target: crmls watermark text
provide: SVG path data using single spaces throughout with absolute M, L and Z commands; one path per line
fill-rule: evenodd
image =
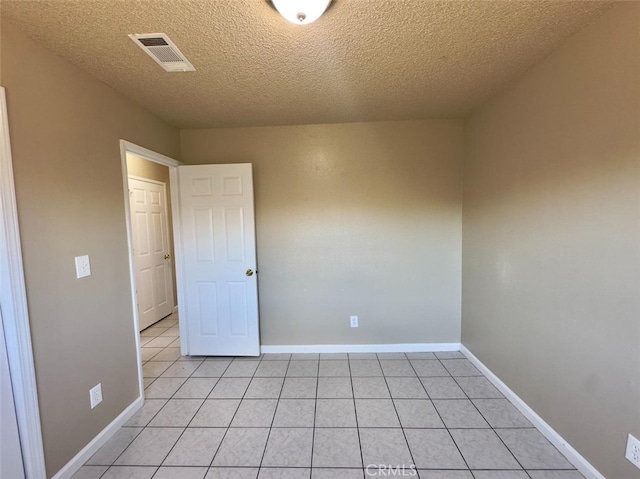
M 408 466 L 404 465 L 394 465 L 372 464 L 366 466 L 365 472 L 368 477 L 410 477 L 417 476 L 416 468 L 414 464 Z

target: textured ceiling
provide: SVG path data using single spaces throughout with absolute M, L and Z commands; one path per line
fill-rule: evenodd
M 510 1 L 336 0 L 322 18 L 309 26 L 295 26 L 282 19 L 266 0 L 110 0 L 56 1 L 0 0 L 2 17 L 24 31 L 27 35 L 177 127 L 192 128 L 296 124 L 453 117 L 463 117 L 548 54 L 561 42 L 611 6 L 608 2 L 576 1 Z M 198 70 L 192 73 L 166 73 L 126 36 L 131 33 L 161 33 L 167 33 Z

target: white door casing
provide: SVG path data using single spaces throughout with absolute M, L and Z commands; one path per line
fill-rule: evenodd
M 173 312 L 173 285 L 167 219 L 166 185 L 161 182 L 129 176 L 129 184 L 130 206 L 133 242 L 138 313 L 140 330 L 145 329 Z
M 11 382 L 1 310 L 0 311 L 0 426 L 0 477 L 4 477 L 16 479 L 24 479 L 25 475 L 18 429 L 17 419 L 13 394 L 13 388 Z
M 4 332 L 14 400 L 25 472 L 28 478 L 40 478 L 46 476 L 37 391 L 24 276 L 12 163 L 5 89 L 0 86 L 0 306 L 2 310 Z
M 125 218 L 127 234 L 127 239 L 129 255 L 129 275 L 131 291 L 133 323 L 131 331 L 134 337 L 135 346 L 137 358 L 139 390 L 139 397 L 144 398 L 144 392 L 145 384 L 143 379 L 142 362 L 140 342 L 140 324 L 136 299 L 137 294 L 135 287 L 136 283 L 135 262 L 133 250 L 133 230 L 132 226 L 129 189 L 129 176 L 127 162 L 127 158 L 128 154 L 136 155 L 152 162 L 166 166 L 169 170 L 172 192 L 177 186 L 174 177 L 177 166 L 182 164 L 176 160 L 125 140 L 120 139 L 120 146 L 122 179 L 125 210 Z M 172 212 L 177 211 L 177 203 L 174 195 L 172 198 Z M 179 287 L 179 283 L 176 276 L 177 287 Z M 184 328 L 181 323 L 180 328 Z
M 174 236 L 176 240 L 177 264 L 179 277 L 179 314 L 186 327 L 183 353 L 191 355 L 216 355 L 259 356 L 259 337 L 253 186 L 251 164 L 228 165 L 211 165 L 181 166 L 177 168 L 179 222 L 174 220 Z

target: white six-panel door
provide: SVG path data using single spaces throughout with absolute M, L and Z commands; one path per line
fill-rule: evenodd
M 259 356 L 259 338 L 254 213 L 252 170 L 251 164 L 178 166 L 180 224 L 176 233 L 180 235 L 180 248 L 179 267 L 181 278 L 180 316 L 187 329 L 186 334 L 187 354 L 192 355 L 220 355 Z
M 173 285 L 171 269 L 171 260 L 168 236 L 166 193 L 166 187 L 163 183 L 129 177 L 130 202 L 138 308 L 139 330 L 146 328 L 173 312 Z

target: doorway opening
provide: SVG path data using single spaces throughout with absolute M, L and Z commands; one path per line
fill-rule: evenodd
M 144 397 L 144 392 L 149 381 L 144 379 L 143 364 L 150 359 L 150 354 L 160 352 L 160 345 L 176 347 L 175 352 L 180 345 L 180 327 L 177 311 L 177 279 L 174 260 L 171 174 L 171 170 L 180 165 L 178 161 L 121 139 L 121 157 L 125 203 L 134 324 L 138 360 L 140 397 Z M 149 343 L 149 348 L 141 349 Z

